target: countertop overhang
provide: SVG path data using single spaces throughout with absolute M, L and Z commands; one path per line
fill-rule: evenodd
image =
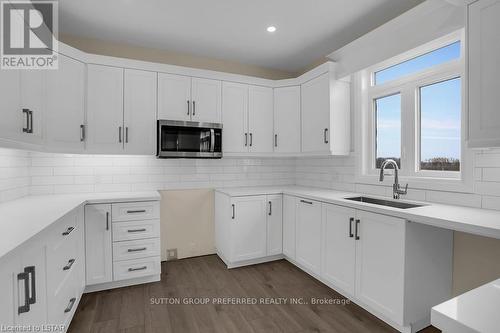
M 0 258 L 7 254 L 36 235 L 67 214 L 81 205 L 117 202 L 150 201 L 155 201 L 160 200 L 160 194 L 156 191 L 148 192 L 100 193 L 28 196 L 0 204 Z

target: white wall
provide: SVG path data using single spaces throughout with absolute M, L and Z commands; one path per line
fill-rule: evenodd
M 24 151 L 0 148 L 0 203 L 22 197 L 29 193 L 30 179 L 30 173 L 29 169 L 30 165 L 30 157 L 29 152 Z

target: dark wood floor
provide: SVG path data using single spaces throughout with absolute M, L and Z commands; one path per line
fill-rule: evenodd
M 343 297 L 284 260 L 236 269 L 228 270 L 218 256 L 206 256 L 162 263 L 162 278 L 161 282 L 129 287 L 94 293 L 84 294 L 68 332 L 73 333 L 101 332 L 106 333 L 120 332 L 134 333 L 173 332 L 177 333 L 204 332 L 287 332 L 395 332 L 395 330 L 353 303 L 342 305 L 322 305 L 302 304 L 270 305 L 264 304 L 236 305 L 214 304 L 213 298 L 246 297 L 260 302 L 261 298 L 300 298 L 309 303 L 312 297 L 343 300 Z M 191 298 L 210 298 L 210 303 L 203 305 L 181 304 L 151 304 L 152 299 L 159 303 L 178 299 L 182 302 Z M 421 332 L 430 333 L 439 331 L 431 327 Z

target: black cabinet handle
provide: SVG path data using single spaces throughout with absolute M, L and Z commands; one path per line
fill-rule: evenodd
M 270 201 L 268 202 L 269 206 L 269 211 L 268 215 L 271 216 L 272 214 L 272 202 Z
M 83 142 L 85 141 L 85 125 L 81 124 L 83 125 L 80 125 L 80 132 L 81 136 L 80 137 L 80 141 Z
M 106 230 L 109 230 L 109 212 L 106 212 Z
M 276 133 L 274 137 L 275 141 L 274 139 L 275 143 L 275 147 L 278 147 L 278 136 Z
M 127 210 L 127 214 L 140 213 L 144 213 L 147 211 L 145 210 Z
M 125 127 L 125 143 L 128 143 L 129 141 L 128 136 L 129 138 L 128 132 L 129 134 L 129 127 L 127 127 L 129 126 Z
M 24 271 L 28 274 L 30 282 L 31 282 L 31 287 L 29 300 L 29 304 L 35 304 L 36 302 L 36 283 L 35 266 L 27 266 L 29 267 L 25 267 Z
M 129 233 L 141 232 L 145 232 L 147 230 L 144 228 L 140 229 L 129 229 L 128 232 Z
M 245 133 L 245 147 L 248 146 L 248 133 Z
M 187 100 L 187 115 L 190 115 L 190 102 L 191 101 Z
M 253 133 L 251 133 L 249 134 L 250 138 L 250 142 L 249 146 L 251 147 L 253 144 Z
M 142 248 L 128 249 L 127 252 L 137 252 L 144 251 L 148 248 L 144 247 Z
M 360 220 L 358 219 L 356 219 L 355 224 L 355 240 L 359 240 L 360 239 L 359 234 L 359 228 Z
M 71 311 L 76 301 L 76 298 L 71 298 L 68 305 L 64 311 L 64 313 L 67 313 Z
M 314 202 L 304 200 L 300 200 L 300 202 L 312 205 L 313 203 Z
M 194 99 L 192 102 L 193 108 L 192 114 L 194 117 L 196 113 L 195 108 L 195 104 L 196 106 Z
M 146 270 L 147 268 L 147 266 L 141 266 L 143 267 L 135 268 L 128 268 L 128 271 L 131 272 L 135 271 Z
M 30 311 L 29 290 L 29 274 L 26 272 L 22 272 L 17 275 L 17 277 L 18 281 L 24 280 L 24 304 L 18 307 L 18 314 L 20 314 L 25 313 Z
M 352 230 L 352 225 L 354 221 L 354 219 L 352 216 L 349 220 L 349 237 L 352 238 L 354 237 Z
M 119 143 L 122 143 L 122 126 L 119 126 Z
M 327 144 L 329 143 L 328 136 L 328 128 L 325 128 L 324 131 L 324 143 Z
M 232 219 L 235 219 L 235 205 L 234 204 L 230 205 L 232 206 Z
M 67 230 L 62 233 L 63 236 L 66 236 L 70 234 L 75 228 L 73 227 L 68 227 Z
M 67 265 L 63 267 L 63 271 L 65 271 L 71 269 L 71 268 L 75 262 L 77 260 L 75 259 L 71 259 L 69 260 Z

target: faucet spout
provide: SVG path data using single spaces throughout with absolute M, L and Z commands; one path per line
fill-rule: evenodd
M 405 189 L 401 189 L 401 187 L 399 183 L 399 174 L 398 176 L 399 171 L 398 167 L 397 162 L 392 159 L 388 159 L 383 162 L 381 166 L 380 171 L 379 181 L 382 182 L 384 179 L 384 173 L 385 169 L 388 165 L 392 165 L 394 169 L 394 175 L 393 194 L 393 198 L 395 199 L 399 199 L 401 194 L 402 195 L 406 195 L 407 193 L 408 184 L 406 184 Z

